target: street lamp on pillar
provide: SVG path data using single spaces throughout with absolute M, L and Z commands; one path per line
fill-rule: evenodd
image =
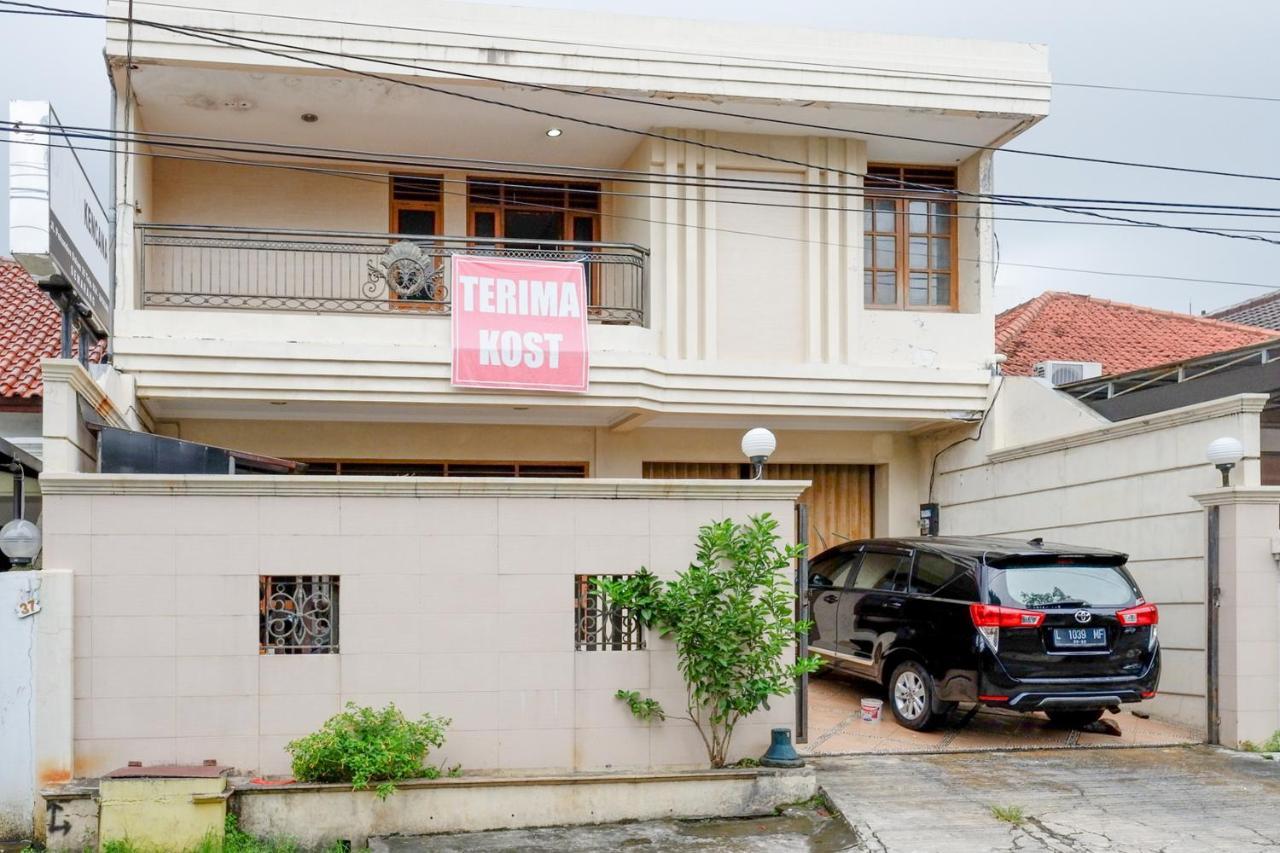
M 1209 462 L 1213 464 L 1221 473 L 1223 487 L 1230 487 L 1230 472 L 1243 458 L 1244 454 L 1242 444 L 1238 439 L 1229 436 L 1216 439 L 1208 445 L 1206 453 Z
M 764 465 L 776 449 L 776 438 L 772 432 L 764 428 L 754 428 L 747 431 L 742 438 L 741 447 L 743 454 L 749 459 L 753 466 L 751 479 L 756 480 L 762 479 Z

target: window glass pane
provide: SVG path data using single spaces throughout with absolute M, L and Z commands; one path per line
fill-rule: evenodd
M 397 232 L 402 234 L 419 235 L 436 235 L 435 215 L 434 211 L 426 210 L 414 210 L 402 209 L 397 211 Z
M 880 232 L 891 233 L 895 232 L 895 201 L 891 199 L 877 199 L 875 203 L 875 231 Z
M 875 272 L 876 282 L 876 297 L 875 304 L 886 305 L 896 304 L 896 273 L 892 272 Z
M 908 202 L 909 226 L 910 233 L 928 233 L 927 210 L 929 205 L 928 201 L 918 200 Z
M 874 247 L 874 239 L 869 236 L 864 236 L 864 262 L 866 266 L 870 267 L 874 266 L 874 259 L 873 255 Z
M 929 268 L 928 248 L 929 238 L 913 236 L 909 238 L 909 267 L 914 269 Z
M 928 277 L 927 273 L 918 273 L 914 272 L 910 274 L 909 283 L 909 304 L 914 305 L 925 305 L 929 304 Z
M 952 202 L 932 202 L 931 231 L 935 234 L 947 235 L 951 233 L 951 227 L 954 220 L 954 211 Z
M 932 304 L 939 305 L 950 305 L 951 301 L 951 276 L 947 274 L 933 274 L 934 291 Z
M 878 269 L 894 269 L 896 265 L 896 237 L 875 237 L 875 253 L 874 266 Z
M 474 214 L 474 234 L 471 236 L 484 237 L 496 237 L 496 216 L 493 212 L 485 211 L 479 211 Z
M 951 242 L 949 238 L 943 237 L 939 238 L 934 238 L 931 242 L 931 252 L 930 265 L 933 269 L 940 270 L 946 270 L 950 269 L 951 263 Z
M 906 591 L 909 560 L 903 555 L 869 552 L 863 556 L 854 584 L 854 588 L 893 591 Z
M 864 272 L 864 304 L 870 304 L 873 300 L 873 287 L 872 283 L 873 279 L 873 273 L 869 270 Z
M 967 568 L 937 555 L 928 553 L 918 553 L 912 578 L 911 591 L 919 594 L 932 595 L 936 594 L 945 598 L 967 600 L 973 585 Z
M 594 240 L 594 218 L 587 216 L 577 216 L 573 218 L 573 240 L 580 242 L 590 242 Z

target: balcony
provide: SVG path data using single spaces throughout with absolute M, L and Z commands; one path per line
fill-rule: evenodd
M 139 279 L 143 307 L 265 310 L 347 314 L 448 315 L 452 288 L 448 258 L 456 253 L 507 258 L 583 262 L 586 272 L 589 320 L 603 324 L 645 326 L 648 250 L 634 244 L 336 232 L 206 226 L 149 224 L 137 227 L 141 252 Z

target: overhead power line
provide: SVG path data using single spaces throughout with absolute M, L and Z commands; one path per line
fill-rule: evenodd
M 477 169 L 491 173 L 594 180 L 610 179 L 623 182 L 659 186 L 810 195 L 820 197 L 856 198 L 881 195 L 885 192 L 856 186 L 756 178 L 714 177 L 610 168 L 580 167 L 557 164 L 402 154 L 323 146 L 276 143 L 218 137 L 139 131 L 135 132 L 83 126 L 20 124 L 0 119 L 0 128 L 20 129 L 29 133 L 64 136 L 70 139 L 105 140 L 187 150 L 207 150 L 329 162 L 349 162 L 383 165 L 390 168 L 453 169 Z M 1150 214 L 1280 218 L 1280 207 L 1251 206 L 1204 203 L 1033 196 L 1000 196 L 984 203 L 1000 206 L 1020 206 L 1023 199 L 1071 202 L 1069 210 L 1092 210 L 1112 212 L 1142 212 Z M 1066 224 L 1122 225 L 1126 227 L 1161 227 L 1164 223 L 1057 220 L 1046 220 Z M 826 206 L 746 201 L 722 197 L 724 203 L 829 210 Z M 636 197 L 636 193 L 595 189 L 585 191 L 604 195 Z M 931 188 L 930 196 L 951 200 L 956 191 Z M 1116 207 L 1129 204 L 1174 205 L 1178 208 Z M 1221 229 L 1254 231 L 1258 229 Z
M 805 60 L 793 60 L 764 56 L 698 53 L 673 49 L 601 43 L 504 34 L 502 39 L 575 48 L 587 47 L 607 50 L 636 51 L 649 54 L 679 56 L 699 64 L 722 65 L 724 59 L 747 62 L 794 66 L 803 69 L 820 69 L 862 72 L 894 77 L 1036 86 L 1050 85 L 1048 81 L 950 72 L 934 72 Z M 1151 88 L 1113 84 L 1053 80 L 1051 86 L 1191 97 L 1280 103 L 1280 98 L 1260 95 Z M 255 16 L 275 19 L 338 24 L 348 26 L 482 39 L 493 38 L 492 34 L 395 24 L 374 23 L 328 18 L 309 17 L 257 12 Z M 213 7 L 190 6 L 144 0 L 140 5 L 173 9 L 221 12 L 226 10 Z
M 165 23 L 132 17 L 127 19 L 12 0 L 0 0 L 1 5 L 44 11 L 58 16 L 96 18 L 142 25 L 198 37 L 217 34 L 259 44 L 265 44 L 313 54 L 482 81 L 638 105 L 815 130 L 955 147 L 975 151 L 989 151 L 1103 165 L 1265 181 L 1280 181 L 1280 176 L 1251 174 L 1219 169 L 1200 168 L 1030 150 L 1007 146 L 995 146 L 791 120 L 627 96 L 446 69 L 429 65 L 313 48 L 208 28 Z M 1029 81 L 1011 81 L 974 77 L 976 81 L 997 82 L 1033 82 Z M 267 15 L 284 19 L 301 20 L 290 16 Z M 363 26 L 357 22 L 335 21 L 331 22 Z M 349 68 L 336 67 L 351 73 L 362 73 Z M 563 117 L 571 122 L 585 120 Z M 170 4 L 147 4 L 166 7 Z M 515 108 L 520 105 L 505 104 Z M 290 55 L 296 61 L 304 61 Z
M 300 63 L 479 103 L 506 108 L 520 112 L 628 134 L 730 153 L 810 169 L 824 169 L 829 172 L 862 178 L 864 174 L 748 150 L 669 135 L 653 131 L 624 127 L 579 116 L 572 116 L 466 92 L 455 92 L 446 88 L 355 69 L 258 46 L 264 44 L 293 51 L 329 55 L 334 53 L 240 35 L 215 35 L 207 28 L 186 27 L 142 20 L 132 16 L 126 19 L 110 16 L 95 16 L 90 13 L 76 13 L 86 17 L 94 17 L 142 25 L 232 47 L 253 51 Z M 1094 211 L 1019 200 L 1018 205 L 1053 210 L 1063 213 L 1222 237 L 1280 245 L 1280 241 L 1257 234 L 1240 234 L 1193 226 L 1158 223 Z M 2 4 L 63 12 L 74 11 L 9 0 L 0 0 Z M 983 199 L 1004 197 L 955 189 L 955 195 Z M 893 180 L 903 188 L 937 190 L 926 185 L 904 180 Z M 375 63 L 379 60 L 366 57 L 347 57 Z
M 1012 262 L 998 258 L 989 260 L 959 257 L 958 261 L 995 267 L 1004 266 L 1099 276 L 1174 281 L 1203 285 L 1226 285 L 1274 290 L 1280 287 L 1280 283 L 1274 284 L 1234 280 L 1208 279 L 1153 273 L 1117 271 Z M 673 222 L 663 219 L 567 207 L 557 208 L 572 213 L 590 213 L 608 219 L 614 219 L 785 242 L 853 249 L 848 243 L 841 241 L 812 240 L 765 232 L 757 232 L 684 222 Z M 255 161 L 241 161 L 220 157 L 135 152 L 138 156 L 229 165 L 283 169 L 326 174 L 385 185 L 387 174 L 345 169 L 332 169 Z M 465 199 L 469 197 L 466 191 L 442 189 L 442 195 Z M 85 148 L 75 146 L 80 150 L 116 153 L 114 148 Z M 532 202 L 514 201 L 514 206 L 545 207 Z M 465 183 L 466 180 L 442 179 L 446 183 Z M 69 147 L 50 141 L 43 144 L 53 147 Z M 1072 222 L 1063 224 L 1109 224 Z

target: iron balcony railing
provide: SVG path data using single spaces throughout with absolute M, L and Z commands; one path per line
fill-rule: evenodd
M 634 244 L 241 228 L 236 226 L 139 225 L 141 295 L 144 307 L 243 309 L 362 314 L 398 312 L 448 314 L 451 290 L 449 257 L 457 253 L 510 258 L 582 262 L 586 269 L 589 320 L 606 324 L 645 325 L 648 250 Z

